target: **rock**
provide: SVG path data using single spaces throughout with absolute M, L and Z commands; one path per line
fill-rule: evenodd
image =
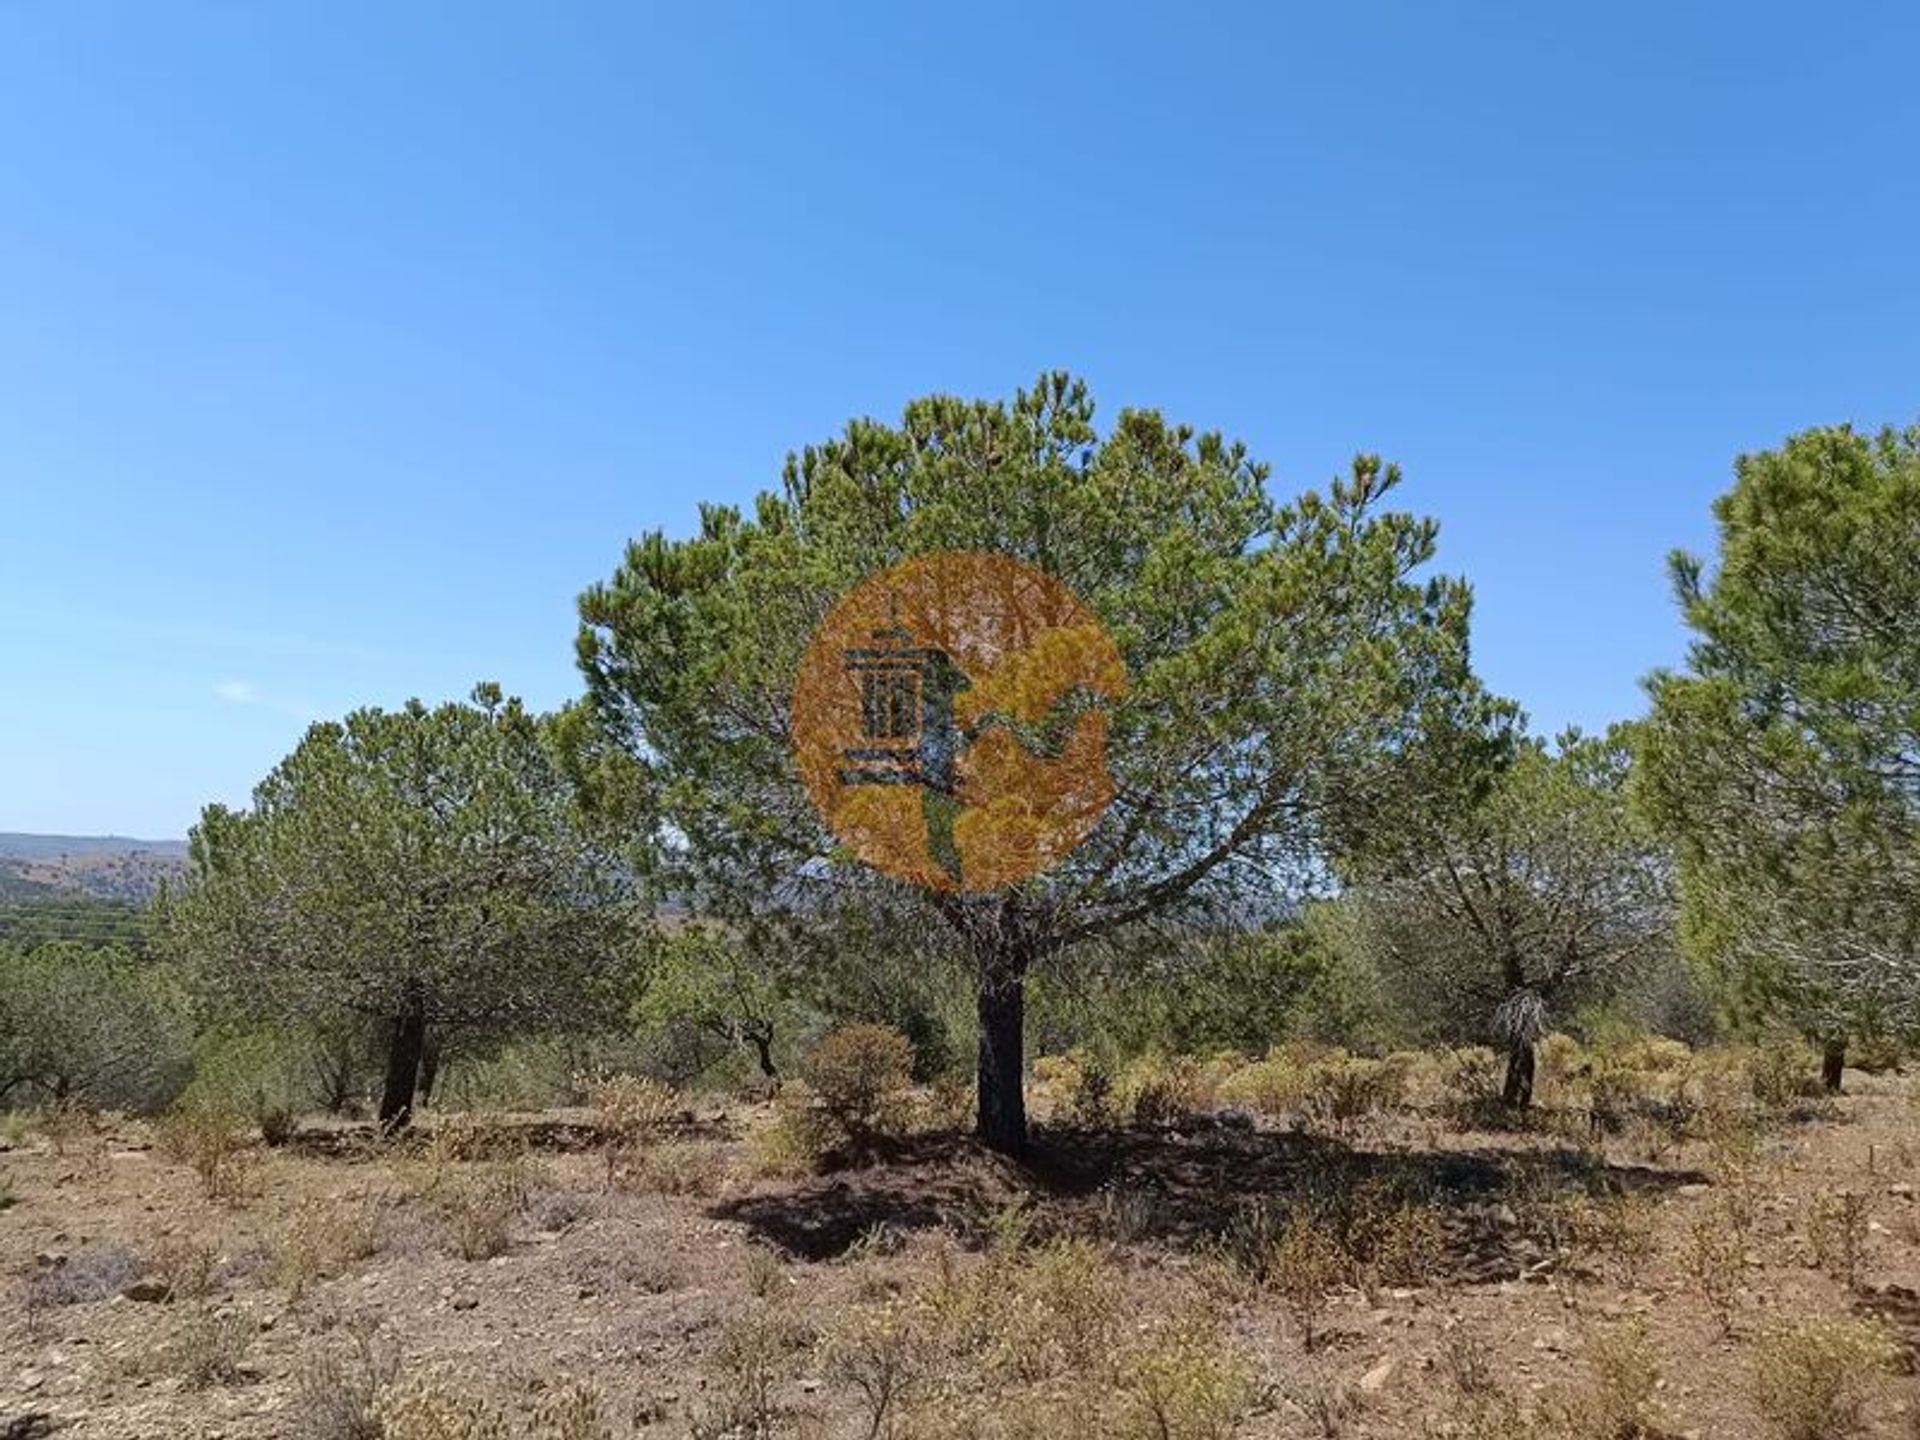
M 1398 1368 L 1399 1360 L 1397 1356 L 1388 1356 L 1377 1363 L 1364 1373 L 1357 1384 L 1362 1393 L 1371 1395 L 1380 1393 L 1390 1381 Z
M 162 1281 L 151 1279 L 135 1281 L 124 1288 L 120 1293 L 128 1300 L 141 1303 L 159 1303 L 167 1301 L 170 1294 L 170 1287 Z
M 476 1308 L 478 1304 L 477 1297 L 469 1294 L 455 1297 L 451 1302 L 451 1307 L 457 1311 L 469 1311 Z
M 1695 1182 L 1680 1185 L 1677 1190 L 1678 1194 L 1684 1196 L 1695 1196 L 1709 1193 L 1711 1188 L 1708 1184 Z
M 33 1411 L 0 1418 L 0 1440 L 39 1440 L 52 1434 L 56 1427 L 56 1421 L 47 1412 Z

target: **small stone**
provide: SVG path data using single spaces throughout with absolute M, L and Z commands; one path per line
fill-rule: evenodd
M 166 1301 L 170 1294 L 170 1286 L 158 1280 L 149 1279 L 132 1282 L 120 1292 L 128 1300 L 141 1303 L 158 1303 Z
M 478 1304 L 477 1297 L 469 1294 L 455 1297 L 450 1304 L 455 1311 L 469 1311 L 475 1309 Z
M 1358 1383 L 1359 1390 L 1367 1394 L 1379 1394 L 1391 1380 L 1398 1367 L 1399 1361 L 1397 1356 L 1388 1356 L 1377 1363 L 1364 1373 Z

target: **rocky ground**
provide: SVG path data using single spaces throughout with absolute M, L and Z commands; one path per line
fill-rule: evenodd
M 15 1127 L 0 1144 L 0 1436 L 379 1438 L 482 1436 L 1081 1436 L 1248 1437 L 1593 1434 L 1741 1437 L 1783 1434 L 1754 1373 L 1800 1362 L 1768 1344 L 1801 1322 L 1876 1316 L 1898 1348 L 1886 1378 L 1860 1377 L 1860 1435 L 1920 1434 L 1910 1349 L 1920 1337 L 1920 1113 L 1907 1080 L 1849 1074 L 1847 1096 L 1751 1135 L 1584 1137 L 1570 1124 L 1488 1132 L 1408 1111 L 1320 1132 L 1235 1112 L 1105 1130 L 1049 1129 L 1024 1167 L 983 1153 L 961 1134 L 924 1129 L 833 1173 L 770 1179 L 752 1137 L 773 1120 L 769 1106 L 709 1103 L 679 1117 L 670 1137 L 610 1154 L 590 1113 L 427 1120 L 407 1144 L 385 1147 L 357 1127 L 309 1122 L 281 1145 L 228 1142 L 131 1121 Z

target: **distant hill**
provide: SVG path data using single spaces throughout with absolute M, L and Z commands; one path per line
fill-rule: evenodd
M 0 901 L 26 901 L 68 897 L 142 901 L 152 896 L 163 879 L 185 873 L 187 849 L 185 841 L 153 841 L 115 836 L 67 836 L 0 832 Z

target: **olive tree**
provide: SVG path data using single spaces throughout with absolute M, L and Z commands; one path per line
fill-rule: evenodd
M 57 1105 L 72 1102 L 137 1110 L 154 1108 L 170 1099 L 187 1077 L 190 1037 L 184 998 L 165 971 L 114 946 L 94 947 L 70 941 L 52 941 L 31 947 L 0 944 L 0 1107 L 34 1100 Z
M 1084 384 L 1056 373 L 1005 401 L 932 396 L 909 403 L 897 425 L 864 419 L 789 458 L 779 488 L 761 493 L 750 512 L 710 505 L 686 539 L 653 532 L 632 541 L 614 575 L 582 596 L 579 656 L 597 722 L 627 755 L 660 861 L 654 883 L 681 904 L 739 926 L 787 924 L 796 944 L 827 945 L 839 923 L 875 923 L 899 943 L 957 957 L 973 975 L 979 1021 L 978 1132 L 993 1147 L 1019 1149 L 1028 1136 L 1022 1085 L 1025 978 L 1055 956 L 1163 923 L 1259 912 L 1322 871 L 1345 809 L 1411 746 L 1432 696 L 1467 684 L 1468 589 L 1461 581 L 1423 574 L 1435 551 L 1435 524 L 1387 506 L 1400 474 L 1367 456 L 1326 490 L 1282 501 L 1243 446 L 1141 410 L 1123 411 L 1103 434 Z M 1061 580 L 1104 623 L 1127 667 L 1125 695 L 1103 700 L 1113 801 L 1079 849 L 1040 875 L 984 893 L 923 889 L 878 875 L 848 856 L 813 811 L 796 770 L 789 700 L 809 637 L 833 604 L 866 577 L 905 558 L 951 550 L 1006 554 Z
M 1510 1106 L 1531 1104 L 1536 1043 L 1556 1016 L 1582 1003 L 1617 996 L 1672 950 L 1671 866 L 1662 848 L 1626 804 L 1628 753 L 1623 732 L 1606 739 L 1568 735 L 1555 747 L 1515 735 L 1490 737 L 1505 751 L 1481 777 L 1468 772 L 1466 787 L 1441 788 L 1427 811 L 1411 804 L 1373 847 L 1350 903 L 1355 935 L 1388 987 L 1432 1039 L 1493 1040 L 1508 1057 L 1503 1097 Z
M 595 830 L 583 822 L 545 721 L 485 683 L 465 703 L 358 709 L 341 721 L 315 724 L 292 753 L 256 787 L 248 810 L 209 806 L 192 835 L 189 877 L 161 902 L 162 932 L 173 952 L 195 963 L 227 1000 L 264 1017 L 298 1024 L 359 1015 L 385 1028 L 386 1066 L 379 1115 L 389 1129 L 407 1124 L 431 1042 L 446 1033 L 495 1034 L 618 1020 L 630 950 L 629 880 Z

